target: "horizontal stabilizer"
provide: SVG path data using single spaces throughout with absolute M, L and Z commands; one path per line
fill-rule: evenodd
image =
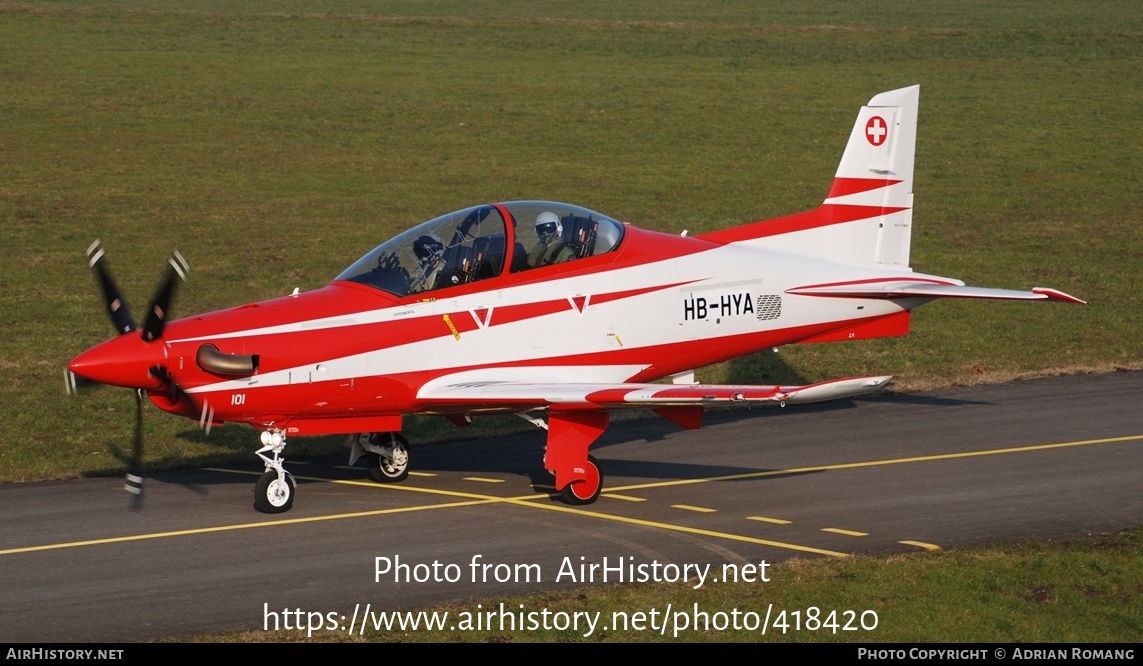
M 1082 300 L 1058 290 L 1038 287 L 1028 291 L 975 287 L 952 283 L 921 282 L 910 280 L 863 282 L 798 287 L 786 290 L 788 294 L 808 296 L 887 299 L 906 298 L 964 298 L 1014 300 L 1055 300 L 1072 303 L 1085 304 Z

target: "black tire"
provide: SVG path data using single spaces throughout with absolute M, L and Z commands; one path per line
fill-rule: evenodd
M 371 436 L 378 439 L 377 444 L 389 444 L 391 436 L 394 454 L 392 459 L 386 459 L 376 453 L 368 452 L 367 457 L 370 478 L 380 483 L 397 483 L 403 481 L 408 477 L 410 458 L 408 441 L 401 435 L 397 433 L 375 433 Z
M 260 512 L 270 514 L 282 513 L 288 511 L 292 506 L 295 494 L 296 483 L 289 473 L 285 474 L 285 483 L 279 482 L 277 471 L 269 470 L 260 477 L 255 486 L 254 508 Z
M 569 484 L 560 491 L 561 497 L 566 504 L 577 506 L 592 504 L 598 499 L 603 487 L 603 476 L 599 469 L 596 459 L 588 454 L 587 461 L 587 480 Z

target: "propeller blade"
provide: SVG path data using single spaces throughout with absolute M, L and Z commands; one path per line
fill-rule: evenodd
M 185 281 L 189 265 L 178 251 L 174 251 L 168 261 L 170 267 L 165 280 L 156 293 L 143 326 L 143 336 L 144 341 L 150 342 L 161 337 L 169 312 L 170 304 L 179 281 Z
M 143 485 L 142 467 L 143 463 L 143 390 L 136 390 L 136 422 L 133 454 L 128 473 L 126 477 L 125 490 L 135 495 L 134 507 L 138 508 L 141 504 Z
M 69 369 L 65 368 L 64 372 L 65 384 L 65 393 L 69 396 L 78 396 L 81 390 L 86 390 L 92 386 L 100 386 L 99 382 L 92 381 L 76 374 Z
M 137 329 L 137 323 L 126 301 L 122 296 L 117 286 L 107 270 L 103 261 L 105 253 L 100 241 L 96 240 L 86 251 L 89 262 L 89 266 L 94 272 L 102 290 L 107 310 L 114 326 L 119 334 L 129 333 Z
M 209 437 L 214 419 L 214 409 L 208 401 L 204 401 L 200 421 L 200 427 L 203 431 L 205 436 Z

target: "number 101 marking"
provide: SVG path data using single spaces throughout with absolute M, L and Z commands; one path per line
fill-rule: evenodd
M 245 394 L 240 393 L 236 393 L 231 395 L 231 406 L 237 406 L 245 404 Z

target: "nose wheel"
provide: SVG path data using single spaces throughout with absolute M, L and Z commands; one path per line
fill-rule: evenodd
M 292 475 L 286 472 L 280 473 L 274 470 L 268 470 L 259 479 L 256 484 L 254 506 L 259 512 L 271 514 L 281 513 L 289 510 L 292 506 L 296 487 L 296 483 Z

